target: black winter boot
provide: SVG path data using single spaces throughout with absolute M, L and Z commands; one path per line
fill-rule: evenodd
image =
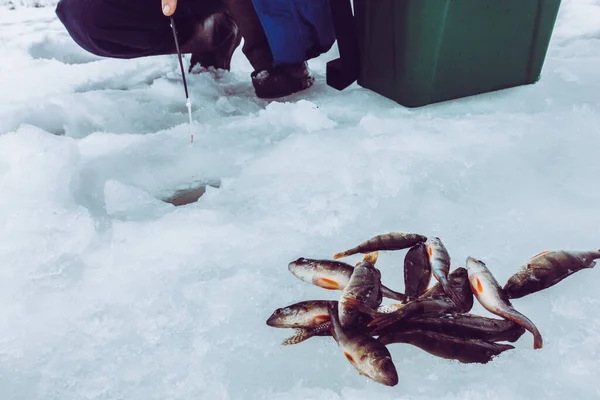
M 209 17 L 203 22 L 200 35 L 204 37 L 209 46 L 208 50 L 203 49 L 192 53 L 190 64 L 190 73 L 194 65 L 199 63 L 203 67 L 207 68 L 212 66 L 218 69 L 230 70 L 232 56 L 237 47 L 241 44 L 242 37 L 241 33 L 236 23 L 229 12 L 215 13 Z
M 305 62 L 299 64 L 276 67 L 267 70 L 255 71 L 251 74 L 252 81 L 257 97 L 265 99 L 283 97 L 309 88 L 313 85 L 315 80 L 309 71 L 307 63 Z

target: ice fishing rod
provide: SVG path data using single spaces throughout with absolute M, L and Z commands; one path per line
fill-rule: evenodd
M 189 120 L 190 128 L 190 142 L 194 143 L 193 142 L 192 118 L 191 105 L 191 101 L 189 95 L 183 63 L 176 30 L 173 16 L 170 17 L 170 22 L 173 34 L 177 52 L 182 75 L 185 93 L 186 99 L 186 104 L 188 111 Z

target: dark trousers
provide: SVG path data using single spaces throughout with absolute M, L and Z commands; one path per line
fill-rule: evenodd
M 176 50 L 169 18 L 163 15 L 159 0 L 60 0 L 56 9 L 56 14 L 76 43 L 84 49 L 98 56 L 116 58 L 134 58 L 157 55 L 173 54 Z M 179 0 L 174 17 L 180 46 L 189 41 L 196 32 L 196 27 L 211 14 L 229 9 L 239 28 L 245 42 L 243 52 L 256 70 L 267 69 L 272 65 L 272 57 L 266 37 L 252 4 L 252 0 Z

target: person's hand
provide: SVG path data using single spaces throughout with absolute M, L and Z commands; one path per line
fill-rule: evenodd
M 162 0 L 162 10 L 164 15 L 167 16 L 171 16 L 175 12 L 177 4 L 177 0 Z

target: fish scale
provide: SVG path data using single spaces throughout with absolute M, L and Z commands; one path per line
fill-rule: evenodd
M 340 261 L 321 259 L 311 259 L 302 257 L 288 264 L 288 270 L 297 278 L 305 282 L 310 283 L 325 289 L 332 290 L 342 290 L 346 287 L 355 268 L 354 266 Z M 394 300 L 401 301 L 405 301 L 405 295 L 401 293 L 394 291 L 384 285 L 381 285 L 381 291 L 383 296 Z
M 429 313 L 467 312 L 473 307 L 473 295 L 469 287 L 468 275 L 465 268 L 461 267 L 451 273 L 449 277 L 449 286 L 454 294 L 456 291 L 457 302 L 451 300 L 441 288 L 441 283 L 435 286 L 419 298 L 405 304 L 399 309 L 391 313 L 377 316 L 367 325 L 373 328 L 374 333 L 380 332 L 390 326 L 396 326 L 403 323 L 406 320 L 416 315 L 421 315 Z
M 436 356 L 466 362 L 486 363 L 501 352 L 515 348 L 503 341 L 515 342 L 528 330 L 534 336 L 534 349 L 543 348 L 543 338 L 534 323 L 514 308 L 506 291 L 502 289 L 493 275 L 482 261 L 468 257 L 466 268 L 460 267 L 450 273 L 450 255 L 439 237 L 428 238 L 420 235 L 393 232 L 372 238 L 351 249 L 336 254 L 333 260 L 320 260 L 300 258 L 288 265 L 289 270 L 298 278 L 326 289 L 343 291 L 340 301 L 319 300 L 307 301 L 319 306 L 311 308 L 305 304 L 297 306 L 298 312 L 291 306 L 278 309 L 269 319 L 267 324 L 276 327 L 295 327 L 295 334 L 283 341 L 283 345 L 297 344 L 315 336 L 333 336 L 348 361 L 363 375 L 385 385 L 394 386 L 398 383 L 398 376 L 386 345 L 394 343 L 408 343 Z M 593 268 L 600 255 L 599 250 L 588 252 L 545 251 L 535 255 L 512 278 L 540 282 L 547 287 L 582 268 Z M 405 295 L 387 289 L 381 282 L 381 273 L 375 266 L 378 250 L 396 250 L 409 247 L 404 263 Z M 474 297 L 489 311 L 503 319 L 488 318 L 469 314 L 474 302 Z M 364 259 L 355 266 L 335 260 L 359 252 L 366 253 Z M 397 297 L 401 304 L 380 305 L 387 291 L 391 298 Z M 438 282 L 427 290 L 432 274 Z
M 387 250 L 391 251 L 409 248 L 419 243 L 424 242 L 427 238 L 424 236 L 419 234 L 399 232 L 392 232 L 376 236 L 367 240 L 352 248 L 335 254 L 334 259 L 345 257 L 359 253 L 367 253 Z
M 410 301 L 416 299 L 426 291 L 430 283 L 431 277 L 431 266 L 428 257 L 426 247 L 422 242 L 409 249 L 405 256 L 404 263 L 404 276 L 406 301 Z
M 524 334 L 525 330 L 523 327 L 511 321 L 504 319 L 496 319 L 479 316 L 471 314 L 453 313 L 439 313 L 413 317 L 403 324 L 381 333 L 383 335 L 392 335 L 397 332 L 411 331 L 414 330 L 435 332 L 463 338 L 476 339 L 495 342 L 500 341 L 508 341 L 513 342 L 517 340 Z M 381 337 L 382 342 L 386 341 Z
M 362 333 L 356 330 L 343 328 L 340 322 L 337 307 L 330 305 L 329 309 L 331 320 L 333 337 L 349 362 L 354 366 L 359 373 L 387 386 L 395 386 L 398 382 L 398 375 L 389 350 L 381 342 L 367 334 Z
M 458 360 L 463 363 L 480 363 L 484 364 L 490 361 L 491 359 L 504 351 L 514 349 L 512 345 L 489 342 L 478 339 L 468 339 L 436 332 L 432 332 L 416 330 L 391 334 L 380 338 L 381 342 L 386 345 L 397 343 L 406 343 L 418 347 L 431 354 L 442 358 Z
M 348 298 L 355 300 L 368 307 L 372 308 L 380 305 L 382 300 L 381 285 L 381 273 L 371 262 L 373 257 L 370 252 L 365 257 L 363 262 L 355 268 L 347 286 L 343 289 L 338 307 L 340 322 L 344 328 L 356 325 L 360 320 L 361 314 L 356 310 L 344 304 L 344 300 Z
M 467 269 L 472 290 L 478 300 L 483 307 L 492 313 L 512 321 L 522 326 L 533 334 L 534 338 L 534 349 L 538 349 L 543 347 L 543 340 L 541 334 L 535 324 L 524 315 L 517 311 L 512 305 L 506 294 L 500 286 L 495 278 L 483 261 L 468 257 L 467 260 Z
M 448 276 L 450 268 L 451 260 L 449 253 L 444 245 L 438 237 L 430 237 L 425 243 L 433 275 L 440 284 L 444 291 L 458 307 L 459 298 L 453 292 L 448 281 Z
M 300 302 L 284 307 L 276 309 L 267 320 L 267 325 L 279 328 L 313 328 L 329 320 L 328 304 L 333 302 L 337 304 L 337 301 L 317 300 L 309 300 Z
M 525 296 L 553 286 L 569 276 L 583 269 L 592 269 L 596 264 L 595 260 L 600 258 L 600 251 L 544 251 L 531 258 L 520 270 L 508 279 L 503 289 L 506 293 L 508 297 L 512 299 L 521 298 Z

